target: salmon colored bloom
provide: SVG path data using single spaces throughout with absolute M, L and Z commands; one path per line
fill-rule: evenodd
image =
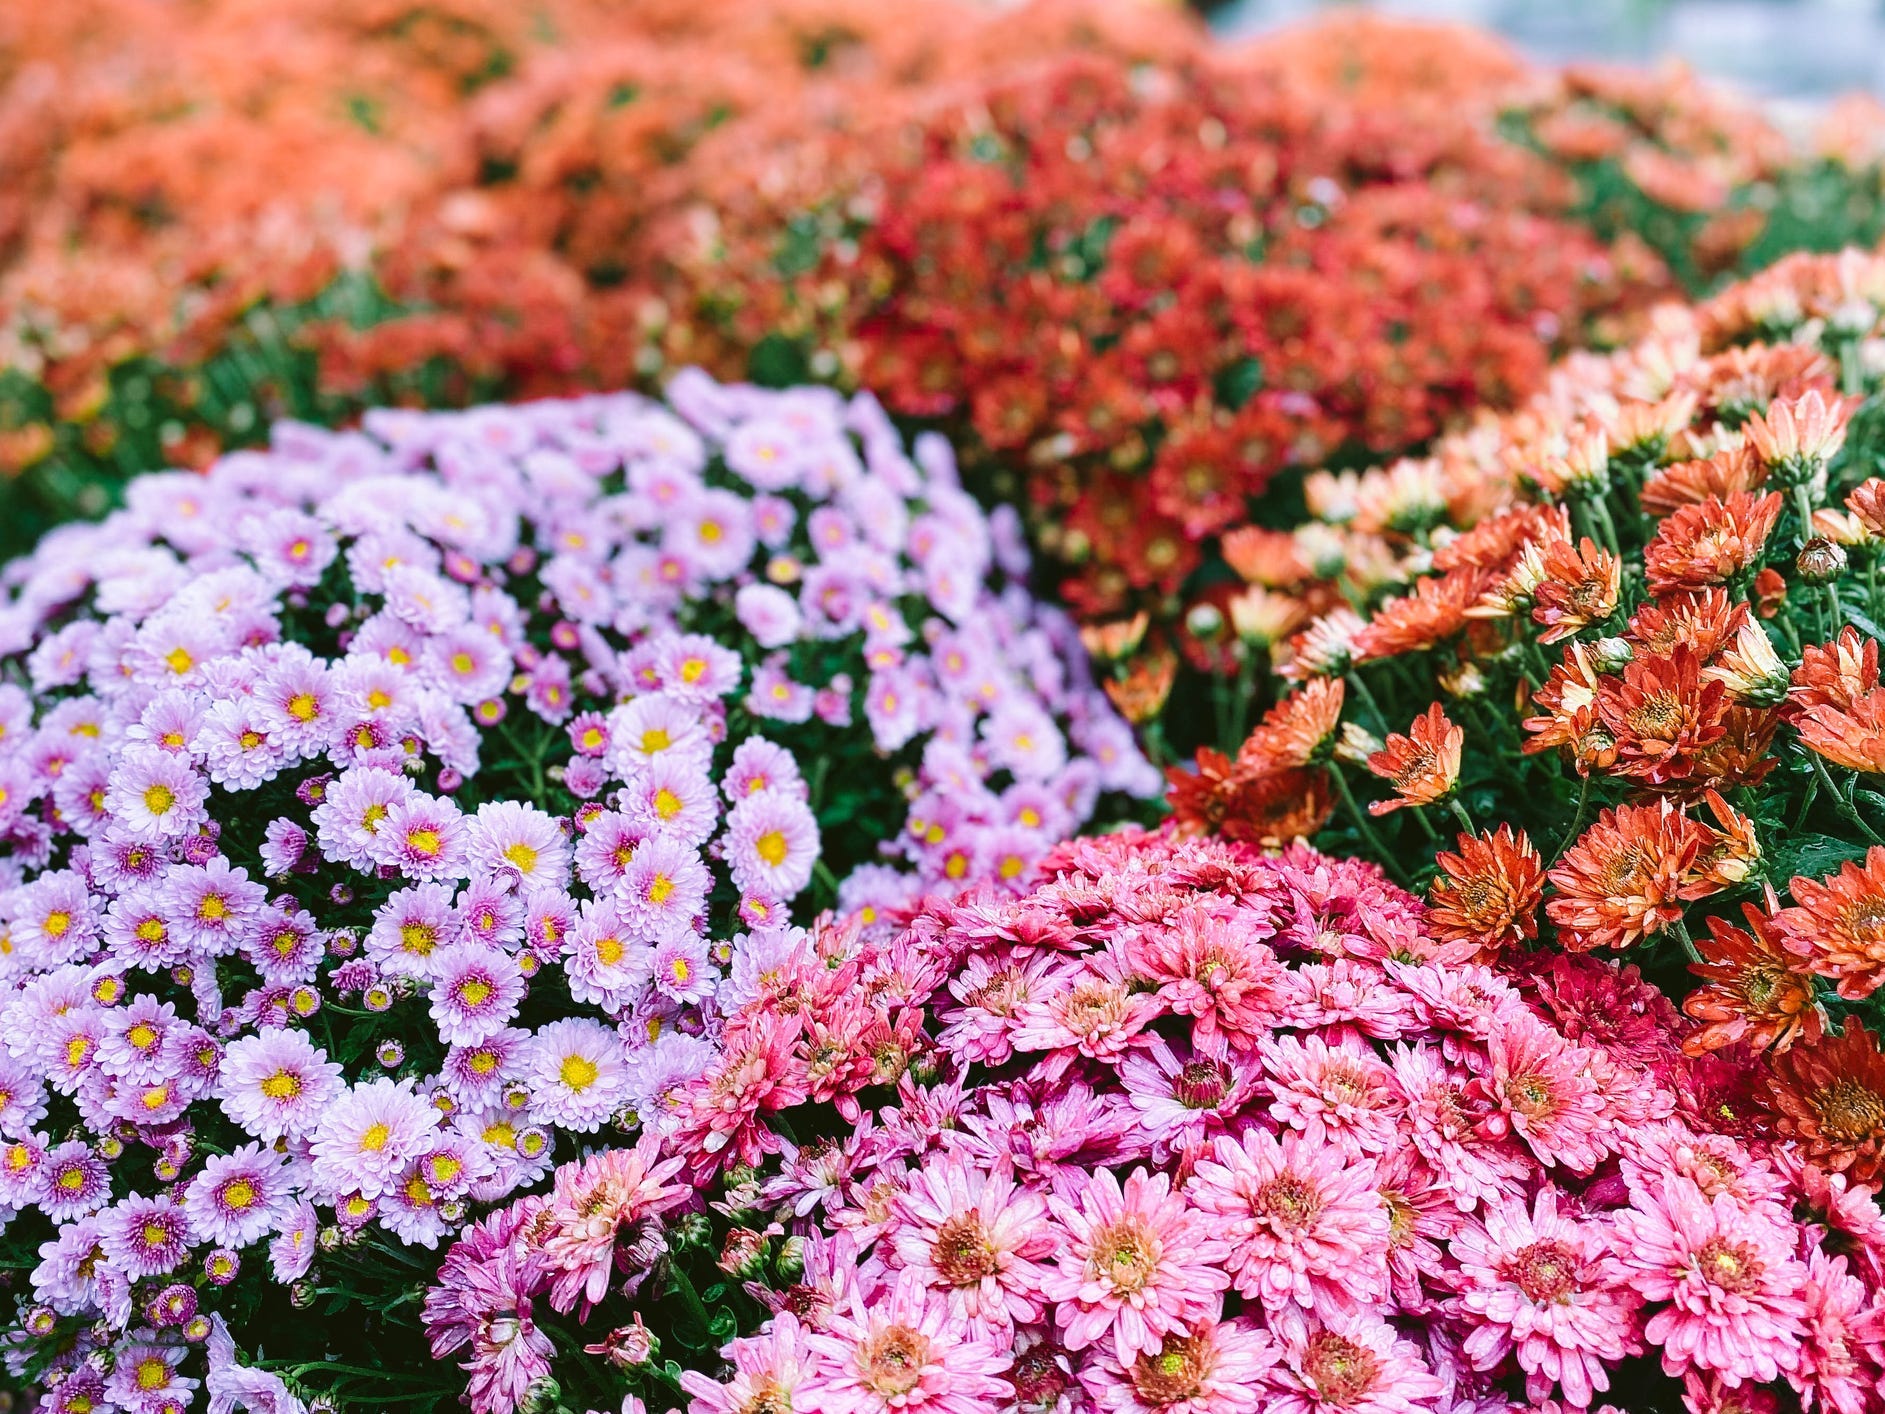
M 1845 499 L 1845 505 L 1859 520 L 1873 537 L 1885 537 L 1885 479 L 1874 477 L 1867 479 L 1849 493 Z
M 1782 496 L 1777 490 L 1758 497 L 1748 492 L 1739 492 L 1725 499 L 1713 496 L 1698 504 L 1682 507 L 1661 522 L 1653 539 L 1643 553 L 1652 592 L 1728 583 L 1757 564 L 1782 506 Z
M 1625 805 L 1604 811 L 1547 875 L 1557 894 L 1546 905 L 1547 916 L 1558 929 L 1560 944 L 1579 953 L 1599 947 L 1626 948 L 1682 919 L 1686 903 L 1715 890 L 1713 884 L 1697 884 L 1691 872 L 1704 843 L 1704 831 L 1666 799 L 1650 806 Z
M 1542 563 L 1543 576 L 1533 595 L 1532 620 L 1547 628 L 1538 641 L 1551 644 L 1574 635 L 1590 625 L 1602 623 L 1615 611 L 1620 593 L 1621 563 L 1616 557 L 1587 537 L 1574 549 L 1567 541 L 1552 541 L 1544 551 Z
M 1885 980 L 1885 847 L 1869 848 L 1863 864 L 1847 861 L 1836 875 L 1820 880 L 1795 876 L 1788 885 L 1795 906 L 1781 910 L 1774 921 L 1785 944 L 1815 973 L 1834 980 L 1840 997 L 1855 1001 L 1871 995 Z
M 1666 657 L 1679 645 L 1687 645 L 1703 663 L 1711 660 L 1734 639 L 1747 615 L 1746 607 L 1730 598 L 1727 592 L 1717 586 L 1701 590 L 1671 593 L 1641 604 L 1629 621 L 1629 638 L 1639 652 Z
M 1791 703 L 1802 708 L 1828 706 L 1845 711 L 1880 687 L 1877 641 L 1860 635 L 1856 629 L 1848 626 L 1831 643 L 1807 646 L 1803 651 L 1801 664 L 1793 671 Z
M 1734 495 L 1759 489 L 1767 479 L 1766 467 L 1751 447 L 1743 443 L 1704 459 L 1682 462 L 1658 470 L 1646 481 L 1639 498 L 1645 513 L 1661 518 L 1687 505 L 1698 505 L 1715 498 L 1724 502 Z
M 1131 660 L 1124 678 L 1105 677 L 1102 681 L 1103 688 L 1117 710 L 1135 725 L 1150 721 L 1160 713 L 1169 697 L 1176 679 L 1177 655 L 1161 644 Z
M 1409 594 L 1386 601 L 1355 638 L 1355 662 L 1367 662 L 1431 648 L 1459 633 L 1466 626 L 1468 610 L 1478 601 L 1486 586 L 1485 574 L 1462 569 L 1446 575 L 1420 579 Z
M 1377 817 L 1408 805 L 1421 806 L 1448 800 L 1457 789 L 1465 731 L 1448 720 L 1440 704 L 1435 703 L 1413 723 L 1408 734 L 1390 733 L 1383 749 L 1368 758 L 1368 771 L 1390 782 L 1396 793 L 1395 798 L 1370 803 L 1369 812 Z
M 1604 678 L 1597 697 L 1597 715 L 1616 742 L 1616 772 L 1648 785 L 1681 784 L 1695 773 L 1697 756 L 1722 736 L 1726 692 L 1721 682 L 1703 680 L 1697 655 L 1685 645 L 1678 645 L 1670 657 L 1639 656 L 1626 666 L 1620 678 Z
M 1769 890 L 1766 912 L 1750 903 L 1742 906 L 1748 929 L 1739 928 L 1718 917 L 1708 918 L 1709 938 L 1697 941 L 1703 961 L 1689 968 L 1706 983 L 1683 1000 L 1682 1010 L 1702 1025 L 1684 1041 L 1684 1051 L 1693 1056 L 1742 1042 L 1756 1050 L 1784 1051 L 1798 1040 L 1815 1041 L 1822 1032 L 1824 1016 L 1816 1001 L 1812 978 L 1783 944 L 1771 914 L 1778 904 Z
M 1439 872 L 1430 885 L 1428 924 L 1436 938 L 1446 942 L 1474 942 L 1488 955 L 1537 937 L 1537 907 L 1543 893 L 1544 863 L 1526 835 L 1502 824 L 1496 832 L 1458 836 L 1458 853 L 1443 851 L 1436 856 Z
M 1756 450 L 1771 469 L 1789 471 L 1794 478 L 1805 481 L 1843 446 L 1850 413 L 1844 399 L 1827 397 L 1814 388 L 1794 399 L 1775 399 L 1765 411 L 1751 415 L 1743 429 L 1749 444 Z
M 1848 1018 L 1841 1034 L 1799 1045 L 1773 1059 L 1766 1098 L 1779 1134 L 1798 1143 L 1802 1159 L 1830 1172 L 1847 1174 L 1850 1183 L 1875 1184 L 1885 1170 L 1885 1062 L 1874 1036 L 1853 1018 Z
M 1720 683 L 1737 702 L 1761 708 L 1775 707 L 1786 700 L 1791 684 L 1791 675 L 1775 650 L 1771 639 L 1757 621 L 1751 618 L 1743 620 L 1731 645 L 1722 651 L 1717 662 L 1703 670 L 1703 678 Z
M 1240 749 L 1238 763 L 1252 770 L 1261 771 L 1307 766 L 1325 759 L 1334 742 L 1345 698 L 1346 684 L 1341 678 L 1313 678 L 1270 710 Z

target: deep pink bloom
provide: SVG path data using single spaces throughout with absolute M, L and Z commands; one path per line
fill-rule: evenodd
M 934 1155 L 908 1180 L 894 1200 L 894 1218 L 888 1234 L 893 1264 L 919 1272 L 926 1283 L 946 1296 L 951 1313 L 993 1333 L 1006 1333 L 1014 1323 L 1040 1322 L 1043 1311 L 1042 1283 L 1047 1274 L 1039 1262 L 1052 1254 L 1058 1236 L 1047 1220 L 1047 1202 L 1038 1192 L 1017 1188 L 1006 1162 L 991 1172 L 951 1155 Z
M 832 1311 L 823 1330 L 805 1339 L 817 1361 L 800 1386 L 795 1408 L 817 1414 L 988 1414 L 1012 1389 L 1003 1377 L 1008 1365 L 1004 1344 L 973 1330 L 966 1321 L 951 1316 L 946 1298 L 929 1290 L 919 1273 L 905 1269 L 887 1292 L 870 1301 L 857 1294 L 845 1309 Z

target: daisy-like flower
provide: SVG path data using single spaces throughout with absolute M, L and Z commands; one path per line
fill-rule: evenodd
M 625 917 L 650 939 L 667 940 L 692 930 L 705 905 L 714 880 L 698 852 L 680 840 L 664 835 L 657 835 L 640 845 L 623 875 L 616 897 Z
M 328 1195 L 356 1194 L 370 1200 L 390 1191 L 407 1163 L 426 1150 L 441 1120 L 438 1110 L 408 1084 L 381 1077 L 346 1090 L 329 1105 L 315 1131 L 311 1145 L 313 1179 Z
M 1262 1408 L 1272 1414 L 1418 1414 L 1431 1408 L 1446 1388 L 1421 1358 L 1416 1347 L 1375 1314 L 1363 1312 L 1312 1317 L 1287 1309 L 1274 1320 L 1271 1331 L 1280 1343 L 1279 1357 L 1268 1373 L 1268 1389 Z
M 1785 1050 L 1797 1040 L 1815 1041 L 1824 1029 L 1824 1014 L 1800 957 L 1786 949 L 1772 914 L 1778 905 L 1769 887 L 1766 912 L 1750 903 L 1742 906 L 1748 929 L 1737 928 L 1717 916 L 1708 918 L 1709 937 L 1697 943 L 1702 960 L 1689 969 L 1705 982 L 1682 1000 L 1683 1013 L 1703 1024 L 1683 1042 L 1690 1055 L 1744 1042 L 1754 1050 Z
M 1698 504 L 1682 506 L 1663 520 L 1643 555 L 1653 593 L 1728 583 L 1757 564 L 1784 502 L 1780 491 L 1764 493 L 1738 492 L 1725 499 L 1713 496 Z
M 1693 1370 L 1717 1373 L 1730 1385 L 1772 1381 L 1799 1367 L 1804 1331 L 1806 1266 L 1795 1257 L 1793 1235 L 1776 1210 L 1749 1205 L 1726 1193 L 1707 1199 L 1689 1178 L 1673 1175 L 1617 1215 L 1616 1255 L 1624 1280 L 1647 1302 L 1655 1306 L 1644 1329 L 1645 1340 L 1660 1352 L 1664 1370 L 1674 1376 Z
M 300 1138 L 311 1133 L 343 1088 L 341 1067 L 335 1063 L 302 1032 L 292 1028 L 278 1028 L 230 1041 L 221 1059 L 216 1093 L 227 1116 L 246 1132 L 269 1144 L 285 1136 Z
M 609 743 L 604 762 L 624 779 L 666 753 L 703 765 L 711 756 L 712 748 L 700 707 L 667 693 L 656 692 L 640 696 L 613 711 L 608 721 Z
M 1816 974 L 1834 979 L 1839 995 L 1851 1001 L 1868 997 L 1885 979 L 1885 848 L 1872 847 L 1862 863 L 1845 862 L 1836 875 L 1820 880 L 1795 876 L 1787 887 L 1795 903 L 1773 915 L 1773 928 L 1788 949 Z
M 8 1163 L 21 1165 L 35 1183 L 42 1207 L 53 1221 L 65 1222 L 93 1213 L 111 1201 L 110 1170 L 101 1156 L 82 1140 L 69 1140 L 41 1154 L 37 1163 L 29 1166 L 35 1146 L 23 1144 L 12 1145 L 7 1152 Z
M 573 1018 L 552 1022 L 538 1031 L 527 1049 L 526 1068 L 533 1108 L 543 1121 L 579 1133 L 593 1133 L 619 1108 L 625 1097 L 625 1070 L 622 1043 L 614 1032 L 594 1021 Z
M 1542 897 L 1545 872 L 1542 859 L 1523 830 L 1515 836 L 1509 825 L 1501 825 L 1496 832 L 1458 836 L 1458 853 L 1442 851 L 1435 856 L 1438 872 L 1429 889 L 1428 925 L 1439 940 L 1474 944 L 1482 956 L 1498 953 L 1537 937 L 1537 908 Z
M 184 1190 L 182 1204 L 194 1240 L 231 1248 L 242 1248 L 268 1235 L 288 1212 L 292 1189 L 285 1171 L 286 1157 L 252 1142 L 226 1155 L 212 1155 Z
M 989 1332 L 1005 1332 L 1016 1324 L 1038 1323 L 1042 1319 L 1044 1270 L 1039 1263 L 1051 1254 L 1056 1242 L 1047 1222 L 1047 1203 L 1040 1194 L 1018 1188 L 1005 1165 L 988 1171 L 952 1155 L 934 1155 L 898 1191 L 890 1237 L 893 1264 L 919 1272 L 927 1284 L 946 1296 L 951 1314 Z
M 132 746 L 113 766 L 104 806 L 115 824 L 135 839 L 152 841 L 177 838 L 197 829 L 207 817 L 208 783 L 193 769 L 187 756 L 142 746 Z
M 478 942 L 464 942 L 445 949 L 432 959 L 430 971 L 432 982 L 430 1013 L 442 1040 L 449 1045 L 475 1045 L 507 1026 L 515 1014 L 527 988 L 516 959 L 501 948 Z
M 1494 1022 L 1487 1043 L 1488 1068 L 1476 1083 L 1497 1109 L 1486 1124 L 1496 1134 L 1508 1127 L 1546 1166 L 1562 1164 L 1576 1173 L 1589 1173 L 1607 1152 L 1605 1105 L 1597 1084 L 1588 1072 L 1589 1053 L 1569 1045 L 1562 1036 L 1520 1010 Z
M 1586 537 L 1575 548 L 1568 539 L 1552 539 L 1544 548 L 1540 568 L 1541 577 L 1532 592 L 1531 618 L 1546 629 L 1537 640 L 1545 644 L 1558 642 L 1610 618 L 1617 608 L 1621 583 L 1621 560 Z
M 568 843 L 556 819 L 531 805 L 510 801 L 491 801 L 481 804 L 469 825 L 468 858 L 478 869 L 501 873 L 514 873 L 523 888 L 561 888 L 568 880 L 570 852 Z
M 1324 1311 L 1339 1311 L 1377 1300 L 1386 1287 L 1387 1215 L 1374 1188 L 1375 1166 L 1371 1160 L 1349 1160 L 1335 1147 L 1314 1144 L 1293 1133 L 1278 1138 L 1255 1128 L 1238 1138 L 1218 1138 L 1209 1158 L 1200 1159 L 1189 1193 L 1201 1209 L 1223 1220 L 1208 1227 L 1231 1248 L 1226 1264 L 1239 1293 L 1274 1311 L 1293 1305 Z
M 1369 812 L 1377 816 L 1405 807 L 1432 804 L 1450 799 L 1457 788 L 1465 732 L 1448 720 L 1437 702 L 1415 721 L 1408 734 L 1391 733 L 1383 749 L 1368 757 L 1368 770 L 1393 785 L 1394 798 L 1370 803 Z
M 1756 618 L 1744 618 L 1738 628 L 1732 645 L 1722 651 L 1714 663 L 1703 670 L 1703 678 L 1721 683 L 1731 699 L 1743 705 L 1759 708 L 1776 707 L 1787 699 L 1791 683 L 1791 674 L 1774 649 L 1772 640 Z
M 692 1191 L 684 1185 L 670 1183 L 684 1167 L 682 1157 L 660 1158 L 660 1143 L 655 1136 L 645 1135 L 633 1149 L 606 1150 L 560 1170 L 542 1224 L 546 1232 L 541 1245 L 542 1258 L 557 1274 L 550 1296 L 556 1310 L 568 1312 L 581 1300 L 585 1310 L 602 1299 L 617 1268 L 617 1245 L 622 1233 L 683 1203 Z
M 802 1407 L 828 1414 L 982 1414 L 1008 1396 L 1012 1387 L 1002 1377 L 1008 1366 L 1008 1355 L 991 1337 L 975 1332 L 966 1322 L 950 1314 L 946 1298 L 929 1290 L 918 1272 L 905 1269 L 886 1292 L 867 1303 L 860 1294 L 828 1316 L 822 1329 L 805 1337 L 815 1362 L 799 1387 Z
M 690 846 L 702 845 L 713 833 L 719 821 L 718 792 L 703 764 L 665 753 L 639 772 L 623 793 L 622 807 L 628 815 L 651 831 L 664 833 Z
M 1539 1192 L 1529 1208 L 1514 1199 L 1487 1205 L 1478 1223 L 1466 1223 L 1453 1237 L 1449 1248 L 1459 1265 L 1461 1303 L 1475 1325 L 1461 1349 L 1479 1370 L 1493 1370 L 1513 1353 L 1527 1377 L 1527 1398 L 1541 1402 L 1559 1387 L 1567 1401 L 1581 1410 L 1610 1385 L 1607 1370 L 1635 1350 L 1634 1295 L 1622 1286 L 1622 1274 L 1609 1254 L 1608 1229 L 1596 1221 L 1579 1221 L 1559 1211 L 1557 1191 L 1547 1187 Z
M 1242 1321 L 1201 1320 L 1185 1331 L 1166 1334 L 1157 1352 L 1147 1352 L 1125 1361 L 1106 1355 L 1081 1367 L 1080 1378 L 1098 1409 L 1107 1414 L 1256 1414 L 1265 1396 L 1263 1376 L 1277 1362 L 1277 1347 L 1263 1332 Z
M 133 1194 L 100 1215 L 99 1239 L 108 1260 L 135 1282 L 170 1272 L 182 1264 L 188 1254 L 189 1226 L 185 1213 L 168 1194 L 154 1198 Z
M 1665 800 L 1653 805 L 1625 805 L 1605 810 L 1547 874 L 1557 894 L 1546 903 L 1547 916 L 1558 927 L 1561 944 L 1582 952 L 1601 946 L 1626 948 L 1682 919 L 1687 901 L 1712 891 L 1713 885 L 1696 885 L 1691 872 L 1703 846 L 1702 830 L 1682 811 Z
M 768 791 L 742 799 L 728 814 L 724 843 L 731 874 L 739 887 L 785 901 L 795 898 L 808 884 L 819 853 L 820 835 L 817 821 L 805 803 L 789 793 Z
M 401 774 L 371 766 L 349 768 L 327 787 L 311 818 L 317 829 L 317 842 L 325 856 L 364 869 L 376 861 L 381 848 L 380 837 L 394 808 L 404 804 L 415 792 L 415 786 Z
M 1721 683 L 1703 678 L 1698 655 L 1686 644 L 1677 644 L 1669 655 L 1639 655 L 1626 665 L 1620 678 L 1605 678 L 1597 694 L 1596 715 L 1615 743 L 1617 773 L 1652 786 L 1687 780 L 1704 766 L 1707 751 L 1725 736 L 1726 691 Z
M 698 1371 L 684 1371 L 679 1378 L 682 1389 L 693 1398 L 689 1408 L 696 1414 L 777 1414 L 802 1407 L 797 1394 L 814 1360 L 807 1342 L 807 1332 L 794 1313 L 785 1310 L 774 1317 L 760 1334 L 734 1339 L 723 1348 L 722 1358 L 730 1367 L 720 1381 Z
M 1874 1036 L 1854 1018 L 1847 1018 L 1841 1033 L 1802 1043 L 1771 1059 L 1767 1101 L 1780 1135 L 1796 1142 L 1804 1159 L 1830 1172 L 1844 1174 L 1854 1183 L 1876 1183 L 1885 1172 L 1885 1062 Z
M 1812 480 L 1844 443 L 1850 410 L 1843 399 L 1829 398 L 1816 387 L 1794 398 L 1779 397 L 1749 418 L 1743 429 L 1747 440 L 1782 484 L 1800 484 Z
M 1317 1035 L 1299 1039 L 1287 1036 L 1258 1043 L 1270 1096 L 1270 1114 L 1286 1128 L 1298 1132 L 1314 1146 L 1331 1145 L 1350 1158 L 1383 1153 L 1395 1143 L 1402 1099 L 1392 1071 L 1359 1043 L 1330 1045 Z
M 373 857 L 377 863 L 395 868 L 408 878 L 420 880 L 458 879 L 464 877 L 468 866 L 468 844 L 466 824 L 455 805 L 417 792 L 392 805 L 373 837 Z

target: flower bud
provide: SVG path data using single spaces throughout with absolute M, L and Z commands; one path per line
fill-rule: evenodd
M 793 1283 L 798 1282 L 803 1275 L 806 1243 L 802 1236 L 790 1236 L 783 1240 L 774 1265 L 777 1274 L 784 1282 Z
M 1599 672 L 1608 674 L 1621 672 L 1635 657 L 1635 649 L 1625 640 L 1618 637 L 1607 637 L 1598 640 L 1592 647 L 1592 664 Z
M 1816 535 L 1807 541 L 1796 559 L 1796 568 L 1805 582 L 1816 586 L 1830 584 L 1842 576 L 1847 568 L 1848 558 L 1846 550 L 1832 540 Z
M 1384 749 L 1385 743 L 1380 738 L 1354 722 L 1343 722 L 1334 754 L 1338 759 L 1359 766 L 1365 766 L 1369 758 Z
M 1191 607 L 1186 616 L 1186 628 L 1194 637 L 1207 642 L 1215 639 L 1223 632 L 1225 621 L 1223 613 L 1213 604 L 1201 603 Z
M 723 1272 L 743 1280 L 757 1280 L 764 1272 L 767 1253 L 767 1240 L 763 1234 L 747 1227 L 736 1227 L 728 1233 L 716 1263 Z
M 1477 696 L 1484 692 L 1487 686 L 1487 681 L 1484 673 L 1476 662 L 1469 660 L 1439 673 L 1439 681 L 1443 690 L 1455 698 L 1469 698 Z

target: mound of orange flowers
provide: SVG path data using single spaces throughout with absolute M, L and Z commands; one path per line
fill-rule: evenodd
M 1695 308 L 1663 310 L 1650 336 L 1612 357 L 1573 356 L 1526 407 L 1443 439 L 1431 455 L 1360 474 L 1314 474 L 1305 489 L 1313 521 L 1246 547 L 1256 595 L 1312 618 L 1278 653 L 1284 695 L 1233 758 L 1205 751 L 1195 772 L 1174 773 L 1174 805 L 1186 825 L 1269 842 L 1319 833 L 1428 888 L 1436 932 L 1487 957 L 1532 947 L 1626 951 L 1699 1022 L 1690 1051 L 1768 1052 L 1770 1122 L 1816 1162 L 1874 1179 L 1885 1151 L 1885 1110 L 1859 1088 L 1885 1072 L 1877 1043 L 1885 1006 L 1885 690 L 1879 668 L 1885 548 L 1885 257 L 1854 252 L 1791 259 Z M 1840 1108 L 1848 1091 L 1873 1109 Z

